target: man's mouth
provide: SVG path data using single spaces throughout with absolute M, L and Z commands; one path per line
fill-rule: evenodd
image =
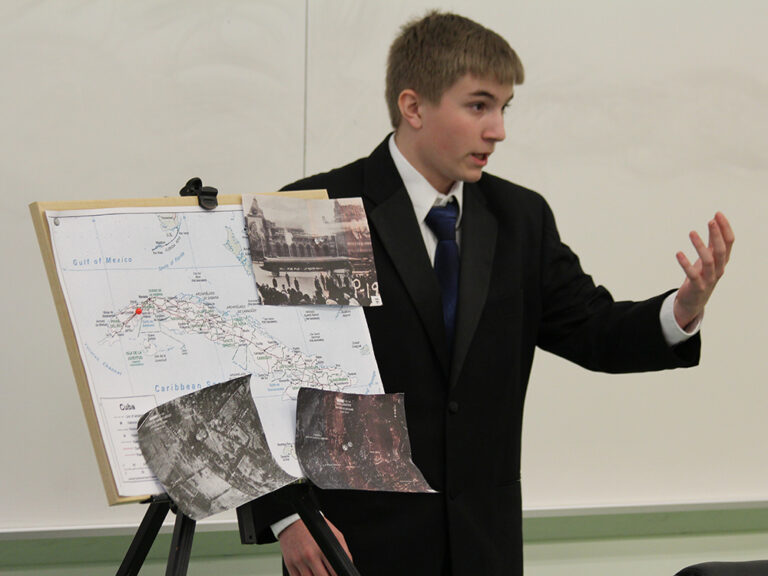
M 488 160 L 490 154 L 486 153 L 484 154 L 474 153 L 470 155 L 475 159 L 477 164 L 481 166 L 485 166 L 487 164 Z

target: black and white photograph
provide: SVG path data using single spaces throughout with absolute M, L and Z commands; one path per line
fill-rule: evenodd
M 278 195 L 243 195 L 243 204 L 250 252 L 255 280 L 263 305 L 333 305 L 376 306 L 381 305 L 368 225 L 361 198 L 351 198 L 328 200 L 290 198 Z
M 176 398 L 146 413 L 138 423 L 138 437 L 142 452 L 149 466 L 180 510 L 195 521 L 236 507 L 298 480 L 282 470 L 272 456 L 250 391 L 250 374 Z

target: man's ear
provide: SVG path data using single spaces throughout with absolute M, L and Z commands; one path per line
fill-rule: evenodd
M 405 89 L 399 94 L 398 101 L 398 105 L 401 116 L 401 122 L 406 122 L 414 129 L 420 129 L 422 125 L 421 110 L 421 97 L 413 89 Z

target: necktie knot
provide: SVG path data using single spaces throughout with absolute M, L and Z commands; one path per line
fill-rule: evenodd
M 458 218 L 458 205 L 454 200 L 443 206 L 435 206 L 431 208 L 425 220 L 427 224 L 436 236 L 439 241 L 455 241 L 456 235 L 456 226 Z

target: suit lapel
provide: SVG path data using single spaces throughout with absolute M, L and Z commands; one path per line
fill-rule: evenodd
M 451 362 L 450 379 L 450 387 L 456 385 L 485 304 L 490 283 L 497 233 L 497 220 L 482 202 L 481 193 L 476 184 L 464 183 L 464 203 L 461 226 L 461 259 L 459 285 L 459 297 L 456 332 Z
M 372 204 L 368 210 L 368 218 L 390 258 L 420 317 L 445 374 L 449 375 L 449 364 L 448 351 L 443 320 L 440 287 L 424 246 L 423 239 L 410 199 L 393 163 L 385 140 L 367 160 L 363 194 Z M 386 294 L 383 303 L 386 307 Z

